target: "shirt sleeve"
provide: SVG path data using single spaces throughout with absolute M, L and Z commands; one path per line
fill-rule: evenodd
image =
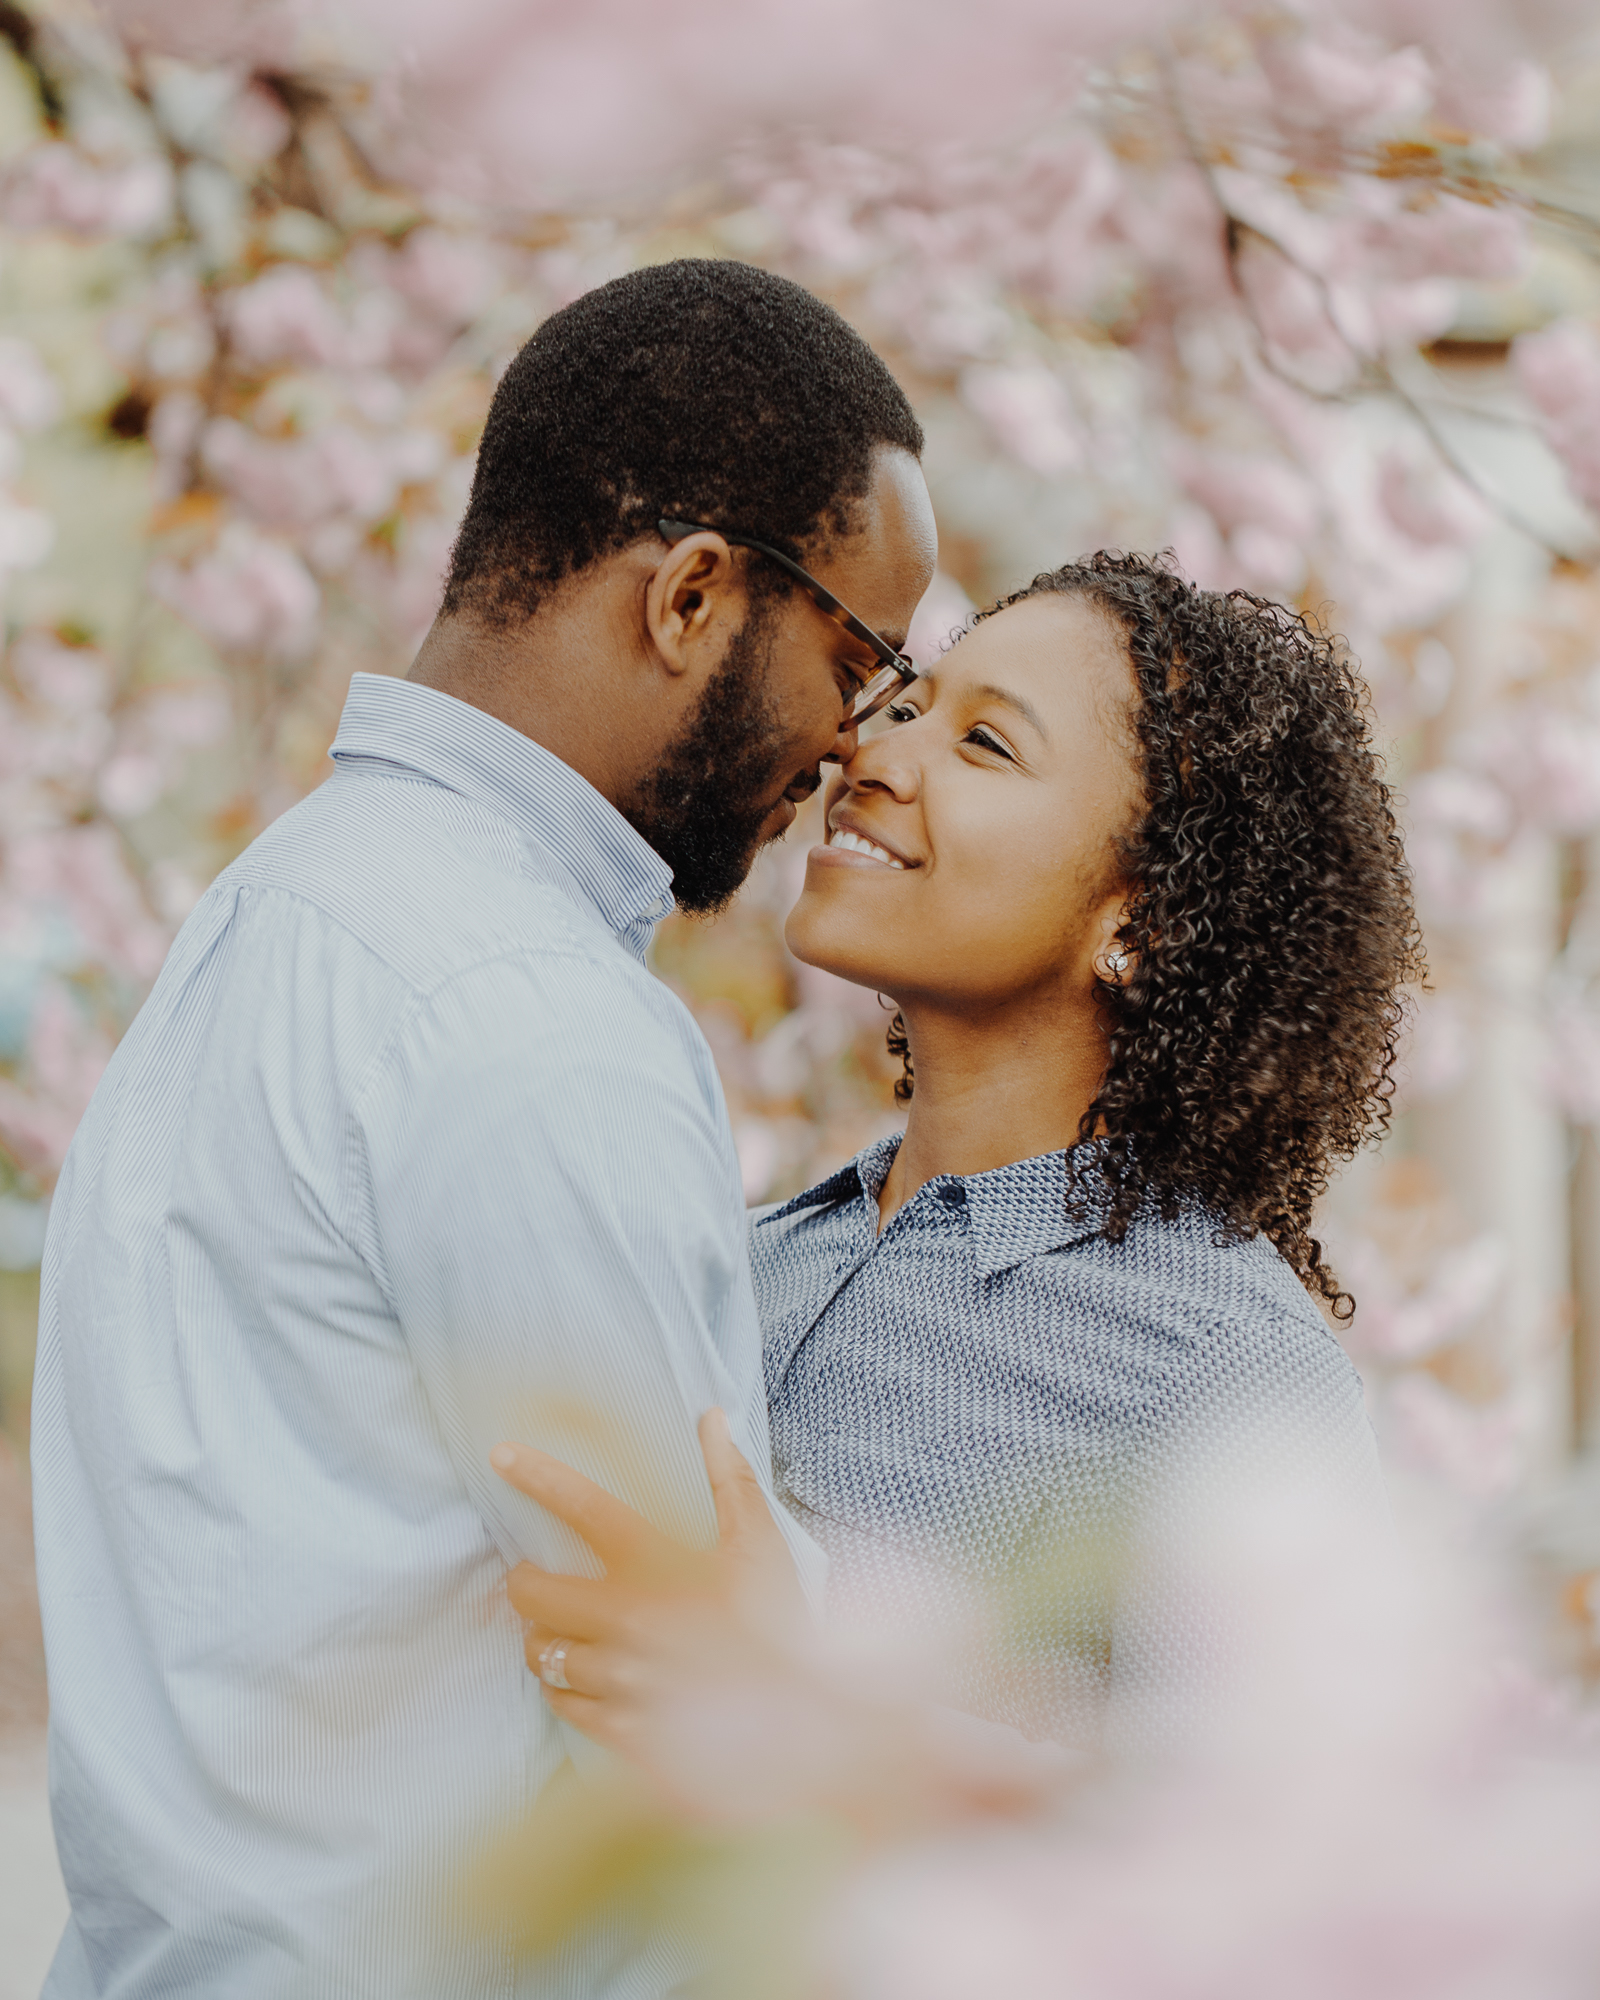
M 595 1566 L 576 1536 L 495 1478 L 486 1455 L 499 1438 L 518 1438 L 570 1462 L 682 1541 L 705 1547 L 715 1540 L 715 1517 L 695 1429 L 703 1410 L 720 1404 L 770 1496 L 770 1455 L 737 1163 L 710 1054 L 678 1002 L 641 969 L 577 952 L 519 953 L 466 971 L 413 1007 L 357 1098 L 356 1121 L 370 1187 L 373 1261 L 437 1415 L 446 1447 L 504 1557 L 573 1571 Z

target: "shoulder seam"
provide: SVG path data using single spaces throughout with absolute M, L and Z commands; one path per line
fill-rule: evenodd
M 345 919 L 305 892 L 277 881 L 247 875 L 237 881 L 238 889 L 281 896 L 310 910 L 406 986 L 415 997 L 435 996 L 454 980 L 490 964 L 517 957 L 576 959 L 604 968 L 609 962 L 600 949 L 590 947 L 575 928 L 569 928 L 564 939 L 550 941 L 505 939 L 482 951 L 475 957 L 450 968 L 428 983 L 410 977 L 376 946 L 356 933 Z M 568 908 L 574 907 L 559 889 L 528 877 L 529 886 Z M 648 968 L 640 965 L 611 937 L 609 941 L 625 966 L 649 978 Z

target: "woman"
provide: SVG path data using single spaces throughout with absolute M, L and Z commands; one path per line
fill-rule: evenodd
M 1210 1657 L 1203 1621 L 1161 1574 L 1204 1463 L 1257 1472 L 1291 1460 L 1358 1515 L 1382 1507 L 1373 1447 L 1355 1374 L 1322 1319 L 1351 1312 L 1310 1228 L 1331 1168 L 1385 1125 L 1403 985 L 1422 970 L 1406 867 L 1354 671 L 1333 641 L 1280 605 L 1195 589 L 1162 562 L 1105 553 L 1046 575 L 993 609 L 910 692 L 838 776 L 787 934 L 796 956 L 893 997 L 908 1125 L 805 1194 L 754 1220 L 751 1254 L 763 1322 L 777 1492 L 829 1551 L 835 1608 L 934 1617 L 960 1634 L 947 1691 L 960 1705 L 1059 1739 L 1094 1732 L 1112 1695 L 1126 1719 Z M 615 1729 L 644 1644 L 623 1583 L 545 1578 L 523 1566 L 512 1599 L 533 1622 L 529 1660 L 554 1661 L 559 1710 L 598 1735 Z M 515 1481 L 564 1512 L 587 1504 L 544 1460 L 512 1453 Z

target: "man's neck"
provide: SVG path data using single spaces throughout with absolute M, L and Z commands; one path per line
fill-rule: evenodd
M 608 670 L 608 646 L 597 642 L 594 614 L 584 604 L 568 605 L 559 598 L 526 620 L 504 629 L 464 617 L 439 617 L 427 635 L 406 677 L 471 704 L 529 737 L 575 770 L 615 806 L 632 793 L 637 778 L 626 707 Z

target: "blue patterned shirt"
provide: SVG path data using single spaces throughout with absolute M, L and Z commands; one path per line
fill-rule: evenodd
M 879 1231 L 877 1198 L 900 1141 L 890 1135 L 819 1185 L 752 1220 L 752 1263 L 762 1320 L 776 1491 L 831 1556 L 830 1602 L 841 1614 L 918 1619 L 977 1634 L 974 1605 L 998 1606 L 1004 1629 L 955 1663 L 951 1698 L 1032 1732 L 1076 1736 L 1099 1729 L 1110 1691 L 1132 1708 L 1199 1663 L 1206 1650 L 1203 1613 L 1129 1586 L 1135 1548 L 1152 1522 L 1182 1510 L 1190 1473 L 1208 1451 L 1245 1476 L 1285 1458 L 1317 1472 L 1361 1516 L 1382 1515 L 1382 1485 L 1357 1373 L 1290 1268 L 1266 1238 L 1219 1244 L 1216 1223 L 1192 1205 L 1171 1221 L 1143 1211 L 1119 1245 L 1106 1239 L 1095 1203 L 1069 1211 L 1066 1153 L 1033 1157 L 972 1177 L 935 1177 Z

